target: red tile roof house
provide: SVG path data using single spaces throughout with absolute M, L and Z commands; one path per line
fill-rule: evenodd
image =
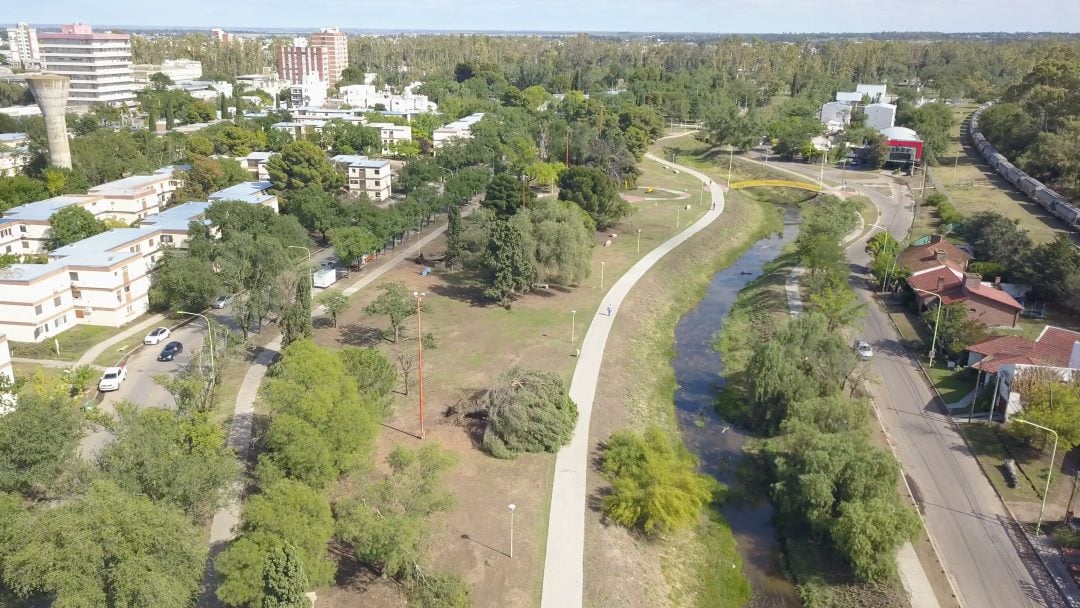
M 1071 380 L 1074 373 L 1080 372 L 1080 333 L 1052 326 L 1046 326 L 1034 341 L 1017 336 L 994 336 L 970 346 L 967 364 L 977 370 L 982 384 L 995 383 L 993 406 L 999 414 L 1003 413 L 1005 419 L 1021 410 L 1020 395 L 1010 389 L 1015 378 L 1026 369 L 1039 368 L 1052 370 L 1065 381 Z
M 920 312 L 930 307 L 940 296 L 941 302 L 946 305 L 961 301 L 965 303 L 970 317 L 992 327 L 1016 327 L 1023 307 L 1015 298 L 999 288 L 999 281 L 983 283 L 979 274 L 964 272 L 970 256 L 939 235 L 932 235 L 928 244 L 906 248 L 897 258 L 897 265 L 911 272 L 906 282 L 916 295 L 916 308 Z

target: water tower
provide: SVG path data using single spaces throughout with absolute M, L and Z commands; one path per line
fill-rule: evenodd
M 66 123 L 66 110 L 69 87 L 69 77 L 51 74 L 26 76 L 26 81 L 44 117 L 48 147 L 50 165 L 71 169 L 72 165 Z

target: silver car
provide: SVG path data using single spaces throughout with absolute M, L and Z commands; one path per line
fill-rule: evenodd
M 858 340 L 855 345 L 855 350 L 859 359 L 862 360 L 868 360 L 873 357 L 873 350 L 869 343 L 864 340 Z

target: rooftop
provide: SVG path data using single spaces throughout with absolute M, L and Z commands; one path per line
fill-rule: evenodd
M 62 269 L 67 265 L 59 261 L 55 261 L 45 264 L 12 264 L 0 270 L 0 282 L 15 281 L 31 281 L 37 278 Z
M 245 200 L 249 197 L 266 194 L 272 187 L 272 183 L 268 181 L 253 181 L 237 184 L 210 194 L 209 201 L 226 200 Z
M 369 158 L 363 155 L 336 155 L 331 160 L 337 163 L 345 164 L 351 167 L 370 168 L 381 168 L 389 165 L 389 161 L 385 159 L 375 159 Z
M 109 182 L 90 188 L 89 192 L 98 193 L 124 191 L 133 191 L 145 189 L 171 176 L 171 170 L 168 175 L 162 174 L 133 176 Z
M 1057 367 L 1068 367 L 1071 363 L 1074 347 L 1080 340 L 1080 333 L 1049 325 L 1044 327 L 1038 338 L 1033 341 L 1017 336 L 995 336 L 970 346 L 968 350 L 985 356 L 973 367 L 992 373 L 997 372 L 1001 366 L 1011 363 Z
M 14 207 L 4 212 L 5 218 L 29 221 L 48 221 L 56 211 L 68 206 L 100 200 L 100 195 L 63 195 Z
M 57 258 L 78 255 L 80 259 L 88 254 L 107 252 L 131 242 L 147 237 L 155 232 L 156 228 L 143 228 L 123 228 L 113 229 L 54 250 L 49 253 L 50 258 Z
M 888 139 L 907 141 L 922 141 L 914 130 L 905 127 L 897 126 L 893 126 L 881 130 L 880 133 Z
M 945 238 L 938 235 L 932 235 L 929 243 L 922 245 L 908 247 L 901 252 L 896 262 L 899 266 L 908 268 L 913 274 L 945 265 L 935 253 L 939 250 L 943 252 L 944 259 L 952 262 L 961 269 L 965 268 L 971 256 L 958 248 Z
M 207 202 L 190 202 L 172 207 L 160 213 L 148 216 L 142 220 L 140 225 L 144 227 L 151 227 L 171 231 L 186 231 L 191 221 L 197 219 L 204 214 L 211 203 Z

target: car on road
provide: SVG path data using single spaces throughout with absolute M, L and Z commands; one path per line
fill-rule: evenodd
M 166 345 L 162 350 L 158 357 L 158 361 L 173 361 L 177 355 L 183 352 L 183 344 L 178 341 L 173 341 L 166 344 Z
M 118 390 L 121 384 L 126 378 L 126 368 L 122 367 L 110 367 L 105 369 L 99 382 L 98 389 L 101 392 L 105 392 Z
M 233 295 L 221 295 L 212 303 L 212 308 L 217 309 L 224 309 L 232 303 L 233 299 Z
M 858 340 L 855 344 L 855 350 L 857 355 L 860 360 L 868 360 L 873 357 L 873 350 L 869 343 L 864 340 Z
M 155 345 L 167 339 L 171 334 L 170 330 L 165 327 L 158 327 L 146 335 L 144 339 L 144 344 L 149 345 Z

